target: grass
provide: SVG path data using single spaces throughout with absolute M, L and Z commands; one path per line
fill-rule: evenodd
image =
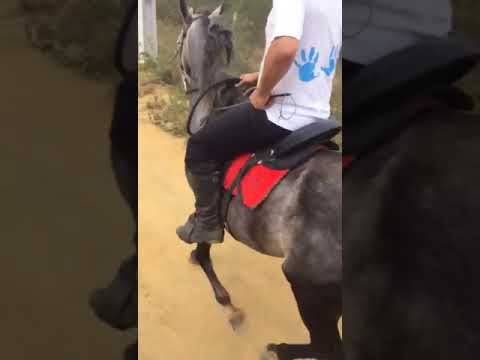
M 189 104 L 184 94 L 180 89 L 164 84 L 163 87 L 168 95 L 168 98 L 162 98 L 155 94 L 154 90 L 148 90 L 142 94 L 149 97 L 145 105 L 149 120 L 163 130 L 177 137 L 183 137 L 187 136 L 186 123 L 189 111 Z
M 120 27 L 121 11 L 117 0 L 98 1 L 94 0 L 54 0 L 50 1 L 30 0 L 25 2 L 31 5 L 25 11 L 25 19 L 29 29 L 29 38 L 33 46 L 37 47 L 65 65 L 82 71 L 83 73 L 97 77 L 110 76 L 114 75 L 115 71 L 113 64 L 114 51 Z

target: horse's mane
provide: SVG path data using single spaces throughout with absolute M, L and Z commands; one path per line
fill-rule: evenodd
M 224 26 L 209 19 L 208 29 L 209 37 L 212 41 L 207 42 L 207 46 L 206 51 L 209 58 L 213 58 L 217 55 L 219 50 L 225 50 L 226 54 L 226 65 L 230 64 L 233 58 L 233 47 L 232 32 Z
M 231 64 L 233 57 L 233 47 L 232 32 L 221 23 L 221 18 L 210 17 L 213 11 L 202 8 L 194 10 L 193 17 L 193 21 L 201 23 L 202 31 L 206 31 L 207 39 L 203 54 L 202 65 L 203 76 L 200 77 L 201 84 L 197 84 L 202 88 L 213 82 L 223 70 L 225 66 L 227 66 Z

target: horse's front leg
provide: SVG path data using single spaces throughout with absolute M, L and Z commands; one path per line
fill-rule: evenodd
M 198 244 L 196 249 L 192 251 L 191 255 L 190 260 L 193 264 L 200 265 L 207 277 L 211 285 L 218 303 L 224 306 L 231 304 L 231 299 L 229 294 L 219 280 L 217 276 L 213 267 L 210 255 L 211 244 L 200 243 L 202 244 Z
M 210 255 L 211 244 L 202 243 L 197 245 L 196 249 L 191 252 L 190 260 L 192 263 L 200 266 L 206 275 L 212 287 L 217 302 L 228 309 L 230 313 L 229 320 L 234 330 L 238 328 L 243 323 L 244 315 L 242 311 L 234 306 L 231 301 L 231 297 L 218 278 L 213 267 Z

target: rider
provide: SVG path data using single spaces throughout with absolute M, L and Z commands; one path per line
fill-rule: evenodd
M 186 171 L 188 181 L 195 195 L 195 213 L 190 216 L 186 224 L 177 228 L 177 235 L 186 243 L 218 243 L 223 241 L 224 229 L 219 210 L 221 195 L 221 174 L 224 163 L 238 155 L 263 149 L 285 137 L 295 130 L 314 122 L 330 118 L 330 101 L 334 76 L 342 42 L 342 1 L 292 0 L 273 0 L 273 5 L 266 26 L 266 50 L 259 73 L 243 74 L 237 86 L 256 85 L 256 89 L 249 97 L 249 103 L 230 109 L 211 121 L 189 139 L 186 154 Z M 288 97 L 271 98 L 280 94 L 289 94 Z

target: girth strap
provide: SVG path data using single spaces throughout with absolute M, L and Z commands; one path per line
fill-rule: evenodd
M 256 165 L 262 163 L 263 160 L 259 158 L 258 154 L 252 154 L 251 158 L 246 162 L 239 172 L 237 176 L 229 188 L 225 192 L 223 196 L 221 210 L 221 215 L 227 229 L 228 229 L 227 219 L 228 211 L 230 203 L 234 196 L 235 189 L 238 189 L 238 196 L 242 196 L 241 186 L 241 182 L 245 175 Z

